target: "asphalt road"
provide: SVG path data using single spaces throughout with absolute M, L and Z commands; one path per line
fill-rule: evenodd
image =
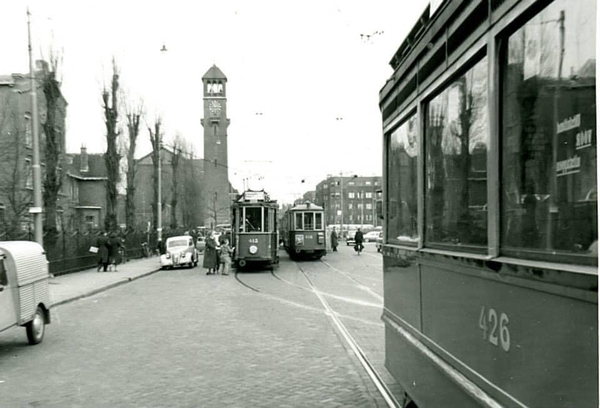
M 335 314 L 393 392 L 401 392 L 383 366 L 384 356 L 383 324 L 380 319 L 382 302 L 382 258 L 370 243 L 360 257 L 349 247 L 339 247 L 339 253 L 330 253 L 321 261 L 292 262 L 282 250 L 280 266 L 272 270 L 224 276 L 207 276 L 201 268 L 166 271 L 57 308 L 43 343 L 37 346 L 28 346 L 23 328 L 15 328 L 0 334 L 0 406 L 191 406 L 214 407 L 380 407 L 387 406 L 330 316 Z

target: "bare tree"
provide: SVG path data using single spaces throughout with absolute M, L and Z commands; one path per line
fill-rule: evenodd
M 111 231 L 117 229 L 118 192 L 117 185 L 120 180 L 120 173 L 119 165 L 121 157 L 118 150 L 118 139 L 120 132 L 118 128 L 118 105 L 119 77 L 118 68 L 114 58 L 112 59 L 113 71 L 110 89 L 103 88 L 102 97 L 106 128 L 107 151 L 104 156 L 107 174 L 106 196 L 107 200 L 106 216 L 104 222 L 106 230 Z
M 4 223 L 2 227 L 9 237 L 14 237 L 19 231 L 21 222 L 27 218 L 32 199 L 32 192 L 27 187 L 28 178 L 31 173 L 31 167 L 25 159 L 27 156 L 23 142 L 26 138 L 24 134 L 31 130 L 31 118 L 28 123 L 29 127 L 24 129 L 18 120 L 18 116 L 11 102 L 11 94 L 8 93 L 0 96 L 0 196 L 5 206 Z
M 170 228 L 175 229 L 178 227 L 177 218 L 177 210 L 179 194 L 179 182 L 181 178 L 179 173 L 179 169 L 184 148 L 184 141 L 180 135 L 176 135 L 172 145 L 173 151 L 171 158 L 172 174 L 172 181 L 171 186 L 172 190 L 171 199 L 171 223 Z
M 159 169 L 160 151 L 162 147 L 161 120 L 158 116 L 154 123 L 154 130 L 148 125 L 149 136 L 152 147 L 151 157 L 153 165 L 153 177 L 154 195 L 154 199 L 152 203 L 153 221 L 154 229 L 158 228 L 158 208 L 157 204 L 162 197 L 159 197 L 158 184 L 159 176 L 160 178 Z
M 136 166 L 135 153 L 137 145 L 137 141 L 139 134 L 140 119 L 143 113 L 143 105 L 140 103 L 135 106 L 130 105 L 126 108 L 126 112 L 128 135 L 128 145 L 126 149 L 126 160 L 127 164 L 126 175 L 126 229 L 129 231 L 135 229 L 136 222 L 135 215 L 135 186 Z
M 45 216 L 44 223 L 44 231 L 53 233 L 57 232 L 56 219 L 57 197 L 62 186 L 61 159 L 65 149 L 64 142 L 64 121 L 66 113 L 66 106 L 60 90 L 61 84 L 57 77 L 58 68 L 61 61 L 60 56 L 51 51 L 49 64 L 45 61 L 40 61 L 41 73 L 41 84 L 45 99 L 45 104 L 43 108 L 46 117 L 42 124 L 45 137 L 45 147 L 44 151 L 45 163 L 45 176 L 43 184 L 43 196 Z
M 202 220 L 204 219 L 203 206 L 198 204 L 201 202 L 201 190 L 202 190 L 200 169 L 198 167 L 199 160 L 196 160 L 192 145 L 188 144 L 185 148 L 184 154 L 188 159 L 184 161 L 184 165 L 182 172 L 184 188 L 181 194 L 181 206 L 182 220 L 184 225 L 191 229 L 202 224 Z

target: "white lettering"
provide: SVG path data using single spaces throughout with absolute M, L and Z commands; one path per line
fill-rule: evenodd
M 556 172 L 558 176 L 579 172 L 581 161 L 580 157 L 576 155 L 568 159 L 563 160 L 556 163 Z
M 593 130 L 589 129 L 577 133 L 576 136 L 576 149 L 587 148 L 585 147 L 590 147 L 592 142 L 592 131 Z
M 557 134 L 576 128 L 580 127 L 581 120 L 580 115 L 581 114 L 577 114 L 571 117 L 570 117 L 559 123 L 557 123 Z

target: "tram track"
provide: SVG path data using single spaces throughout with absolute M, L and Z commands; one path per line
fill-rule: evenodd
M 350 316 L 341 315 L 333 309 L 325 297 L 331 297 L 349 302 L 350 299 L 323 292 L 317 288 L 311 279 L 307 271 L 295 261 L 294 264 L 309 287 L 306 287 L 290 281 L 282 277 L 274 271 L 270 271 L 270 275 L 275 279 L 286 285 L 311 293 L 317 298 L 322 308 L 317 308 L 291 301 L 280 296 L 274 295 L 254 286 L 241 278 L 238 272 L 235 272 L 235 278 L 240 284 L 249 289 L 264 296 L 278 300 L 288 304 L 315 312 L 324 313 L 327 317 L 334 329 L 339 333 L 341 341 L 345 343 L 353 353 L 375 387 L 389 408 L 390 407 L 400 407 L 400 405 L 362 349 L 344 324 L 341 319 L 350 319 L 367 324 L 373 324 L 373 322 Z M 356 286 L 381 300 L 381 297 L 349 275 L 330 265 L 323 261 L 320 262 L 332 270 L 352 281 Z M 381 304 L 374 304 L 366 302 L 359 302 L 351 302 L 362 306 L 381 307 Z
M 316 289 L 312 281 L 306 272 L 300 265 L 296 264 L 297 267 L 306 280 L 311 290 L 320 301 L 335 329 L 341 334 L 344 340 L 353 352 L 382 397 L 385 401 L 388 407 L 399 407 L 401 406 L 395 398 L 361 348 L 345 326 L 339 318 L 337 313 L 333 310 L 320 291 Z

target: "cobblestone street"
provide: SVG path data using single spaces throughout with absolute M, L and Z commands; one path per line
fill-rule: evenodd
M 362 296 L 346 277 L 318 262 L 294 264 L 283 256 L 281 265 L 273 272 L 240 273 L 236 276 L 207 276 L 201 268 L 162 271 L 137 281 L 63 305 L 55 309 L 43 343 L 35 347 L 28 346 L 22 329 L 12 329 L 0 335 L 0 387 L 3 396 L 0 406 L 265 406 L 378 407 L 386 404 L 350 349 L 334 328 L 315 295 L 309 291 L 298 275 L 298 266 L 307 270 L 317 287 L 338 286 L 336 312 L 344 315 L 355 336 L 381 324 L 379 318 L 381 311 L 372 305 L 347 307 L 342 297 L 358 299 Z M 327 261 L 339 265 L 359 262 L 349 250 L 326 257 Z M 383 346 L 370 338 L 364 346 L 373 354 L 373 344 Z M 376 263 L 382 260 L 365 255 L 359 259 Z M 368 273 L 381 274 L 380 269 L 369 268 Z M 251 290 L 240 281 L 256 289 Z

